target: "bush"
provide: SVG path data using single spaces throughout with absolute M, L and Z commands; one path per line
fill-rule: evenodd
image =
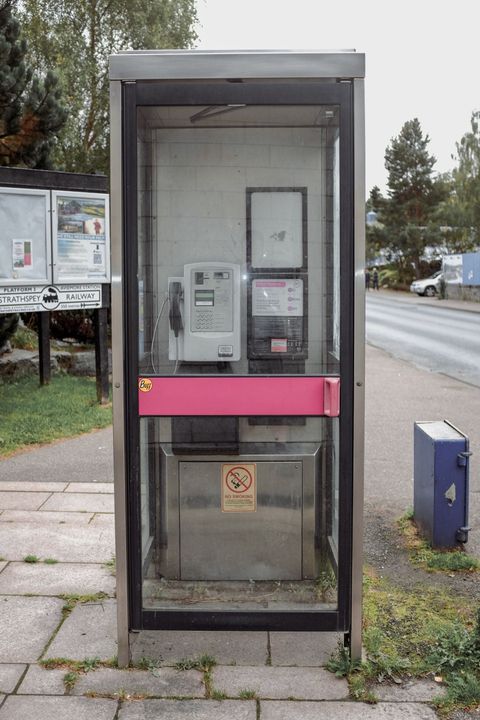
M 67 338 L 72 339 L 80 343 L 93 343 L 94 337 L 93 310 L 76 310 L 72 311 L 60 311 L 50 313 L 50 337 L 57 340 L 63 340 Z M 34 331 L 38 331 L 37 317 L 36 313 L 28 313 L 23 316 L 24 321 L 27 326 Z
M 19 320 L 19 314 L 8 314 L 6 315 L 0 315 L 0 353 L 4 352 L 9 346 L 9 341 L 16 331 L 18 326 Z

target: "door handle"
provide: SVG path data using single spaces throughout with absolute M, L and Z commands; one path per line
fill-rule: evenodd
M 338 417 L 340 413 L 340 378 L 334 378 L 326 377 L 324 381 L 324 415 L 328 417 Z

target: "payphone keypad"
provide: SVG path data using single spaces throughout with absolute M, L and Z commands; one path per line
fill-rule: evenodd
M 204 271 L 196 271 L 192 274 L 191 301 L 191 331 L 199 333 L 204 332 L 230 332 L 233 327 L 233 276 L 230 270 L 216 270 L 212 268 Z

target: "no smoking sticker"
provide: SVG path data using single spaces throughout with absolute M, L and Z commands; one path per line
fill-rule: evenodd
M 250 463 L 241 465 L 227 464 L 222 464 L 222 491 L 221 495 L 222 501 L 222 512 L 256 512 L 257 485 L 256 480 L 256 464 Z

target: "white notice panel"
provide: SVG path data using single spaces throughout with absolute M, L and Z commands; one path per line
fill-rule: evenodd
M 297 278 L 291 279 L 255 279 L 252 283 L 252 316 L 265 316 L 298 317 L 303 316 L 303 280 Z
M 252 255 L 251 262 L 253 268 L 300 268 L 303 264 L 303 195 L 301 191 L 287 191 L 258 192 L 252 191 L 251 198 L 251 249 Z
M 1 187 L 0 195 L 0 286 L 16 284 L 45 284 L 51 282 L 50 190 L 42 190 L 11 188 Z

